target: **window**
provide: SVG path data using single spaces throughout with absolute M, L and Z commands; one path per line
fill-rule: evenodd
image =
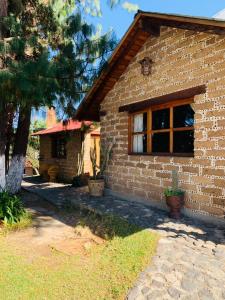
M 162 155 L 192 156 L 194 152 L 194 112 L 191 106 L 193 99 L 176 101 L 165 104 L 155 105 L 146 110 L 130 114 L 129 137 L 129 153 L 136 153 Z
M 66 141 L 64 137 L 60 137 L 58 136 L 56 137 L 52 137 L 52 157 L 55 158 L 66 158 Z

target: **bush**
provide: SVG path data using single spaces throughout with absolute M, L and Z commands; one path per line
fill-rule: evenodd
M 82 187 L 87 185 L 88 183 L 88 179 L 89 175 L 87 174 L 80 174 L 82 175 L 75 176 L 72 181 L 72 186 L 75 187 Z
M 21 199 L 18 197 L 10 194 L 6 191 L 2 191 L 1 193 L 0 191 L 0 220 L 1 220 L 6 224 L 12 225 L 13 224 L 20 222 L 21 218 L 24 216 L 25 212 Z

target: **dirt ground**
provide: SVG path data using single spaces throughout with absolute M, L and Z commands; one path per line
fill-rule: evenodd
M 26 209 L 32 214 L 33 218 L 32 226 L 23 230 L 9 233 L 5 238 L 7 244 L 13 248 L 17 253 L 26 257 L 29 261 L 33 261 L 38 258 L 50 258 L 52 253 L 55 251 L 68 255 L 81 254 L 85 256 L 94 245 L 98 245 L 104 243 L 103 239 L 93 233 L 89 227 L 79 225 L 81 218 L 81 213 L 77 210 L 70 212 L 59 210 L 55 207 L 35 194 L 23 191 L 22 194 L 22 198 L 25 204 Z

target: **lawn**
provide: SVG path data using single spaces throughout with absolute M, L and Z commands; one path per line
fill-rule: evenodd
M 139 274 L 150 261 L 155 252 L 158 236 L 148 231 L 128 223 L 124 220 L 114 217 L 101 217 L 91 213 L 83 215 L 79 215 L 79 221 L 74 225 L 77 238 L 81 240 L 85 240 L 87 231 L 90 239 L 90 232 L 103 242 L 86 244 L 83 250 L 71 255 L 66 254 L 52 247 L 49 255 L 41 255 L 32 259 L 28 259 L 25 251 L 23 256 L 17 251 L 20 245 L 16 248 L 4 234 L 0 238 L 0 264 L 1 268 L 0 277 L 0 283 L 1 299 L 20 299 L 24 300 L 29 299 L 93 299 L 124 299 L 129 289 L 133 285 Z M 12 236 L 15 233 L 7 233 Z M 31 248 L 28 252 L 32 252 Z

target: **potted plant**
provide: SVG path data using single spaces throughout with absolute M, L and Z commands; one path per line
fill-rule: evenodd
M 95 196 L 99 197 L 103 195 L 105 184 L 104 178 L 103 175 L 105 170 L 107 166 L 112 152 L 113 144 L 111 143 L 105 148 L 101 148 L 101 161 L 99 166 L 97 163 L 97 155 L 96 142 L 94 139 L 94 148 L 90 148 L 90 157 L 92 165 L 93 175 L 93 176 L 89 178 L 88 182 L 89 192 L 91 196 Z
M 172 188 L 167 188 L 164 192 L 164 194 L 166 198 L 166 202 L 169 208 L 170 208 L 170 212 L 169 215 L 171 218 L 180 219 L 181 214 L 180 211 L 184 204 L 184 196 L 185 192 L 182 190 L 178 188 L 178 178 L 177 171 L 173 170 L 172 173 Z

